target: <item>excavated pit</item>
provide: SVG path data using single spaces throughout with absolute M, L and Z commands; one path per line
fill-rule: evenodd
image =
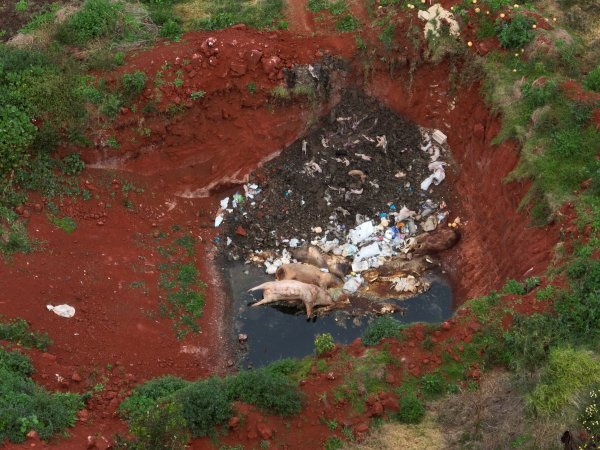
M 224 257 L 229 261 L 224 272 L 234 304 L 234 338 L 239 335 L 245 336 L 241 341 L 243 364 L 259 366 L 283 357 L 305 356 L 312 353 L 315 335 L 330 332 L 338 343 L 349 343 L 361 334 L 376 315 L 391 314 L 403 323 L 444 321 L 452 315 L 452 289 L 435 258 L 439 248 L 420 255 L 428 257 L 427 267 L 404 270 L 386 268 L 390 261 L 419 262 L 418 251 L 410 243 L 419 236 L 431 237 L 447 231 L 452 222 L 452 205 L 448 205 L 449 189 L 443 181 L 422 188 L 434 172 L 431 167 L 453 170 L 449 148 L 432 141 L 433 130 L 426 130 L 396 114 L 378 101 L 356 90 L 344 90 L 341 94 L 339 102 L 306 133 L 259 169 L 250 174 L 248 184 L 222 199 L 216 222 L 220 232 L 217 239 Z M 247 293 L 248 289 L 275 279 L 271 274 L 286 261 L 295 262 L 309 245 L 325 258 L 335 258 L 339 286 L 328 291 L 336 299 L 331 306 L 315 309 L 313 319 L 307 320 L 302 306 L 283 302 L 252 309 L 249 304 L 262 298 L 261 292 Z M 368 222 L 376 224 L 375 231 L 362 242 L 352 245 L 349 239 L 353 229 Z M 362 286 L 356 292 L 338 287 L 348 279 L 349 283 L 361 279 Z M 412 290 L 396 288 L 398 281 L 417 284 Z M 361 257 L 369 248 L 381 252 L 381 256 Z

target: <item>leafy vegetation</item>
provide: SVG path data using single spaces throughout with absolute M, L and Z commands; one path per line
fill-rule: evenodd
M 400 411 L 393 417 L 401 423 L 414 424 L 421 422 L 425 415 L 425 408 L 422 402 L 413 391 L 411 391 L 400 394 Z
M 334 347 L 334 343 L 332 335 L 328 333 L 324 333 L 316 336 L 314 343 L 315 345 L 315 350 L 318 355 L 331 351 Z
M 600 92 L 600 65 L 594 69 L 585 77 L 584 84 L 586 88 L 592 91 Z
M 531 41 L 535 34 L 532 27 L 535 22 L 534 20 L 522 14 L 516 14 L 510 21 L 504 22 L 499 26 L 498 36 L 501 46 L 507 49 L 512 50 L 521 48 Z
M 232 415 L 232 401 L 241 401 L 255 405 L 267 413 L 273 413 L 285 416 L 296 415 L 301 409 L 303 400 L 292 374 L 299 369 L 298 361 L 284 360 L 262 369 L 244 372 L 222 379 L 215 377 L 194 382 L 188 382 L 179 378 L 167 376 L 153 380 L 135 388 L 132 395 L 121 404 L 120 411 L 125 417 L 129 418 L 132 425 L 142 423 L 146 430 L 149 425 L 145 417 L 152 416 L 157 405 L 171 405 L 175 417 L 163 418 L 165 422 L 171 423 L 173 428 L 180 429 L 179 413 L 185 419 L 186 427 L 194 437 L 209 435 L 214 431 L 215 427 L 227 421 Z M 161 431 L 157 438 L 165 434 Z
M 260 29 L 267 28 L 274 28 L 278 26 L 283 18 L 282 12 L 283 4 L 283 0 L 260 0 L 253 2 L 242 2 L 235 0 L 210 0 L 203 3 L 202 7 L 205 16 L 192 21 L 191 28 L 214 30 L 228 27 L 236 24 L 243 23 L 251 27 Z
M 25 347 L 33 347 L 45 351 L 52 343 L 47 333 L 41 333 L 37 331 L 31 331 L 28 323 L 23 319 L 14 319 L 6 321 L 0 315 L 0 340 L 10 341 Z
M 82 406 L 80 396 L 75 394 L 51 393 L 34 383 L 30 377 L 33 371 L 33 367 L 29 359 L 19 352 L 8 352 L 0 347 L 0 443 L 7 441 L 18 443 L 24 442 L 27 433 L 35 429 L 41 438 L 46 440 L 55 435 L 74 425 L 75 421 L 75 414 Z
M 263 369 L 241 372 L 236 376 L 225 379 L 225 388 L 228 398 L 238 400 L 255 405 L 265 411 L 284 416 L 291 416 L 300 412 L 302 405 L 302 398 L 299 392 L 293 383 L 284 375 L 279 374 L 271 370 Z
M 568 402 L 574 402 L 580 391 L 600 381 L 600 362 L 590 351 L 578 350 L 567 348 L 554 348 L 550 353 L 548 363 L 543 372 L 540 382 L 528 397 L 528 407 L 534 414 L 546 416 L 556 414 L 562 411 Z
M 376 345 L 384 338 L 398 338 L 401 334 L 401 332 L 404 327 L 401 323 L 392 317 L 385 315 L 387 316 L 382 316 L 375 319 L 370 323 L 364 332 L 362 338 L 362 342 L 366 345 Z
M 355 31 L 360 28 L 361 23 L 359 19 L 350 14 L 348 14 L 339 18 L 336 22 L 336 30 L 342 32 L 351 32 Z
M 123 5 L 118 2 L 111 2 L 108 0 L 86 0 L 82 8 L 61 25 L 57 33 L 57 38 L 60 42 L 71 45 L 85 46 L 92 40 L 101 38 L 116 33 L 119 25 L 119 18 L 123 13 Z

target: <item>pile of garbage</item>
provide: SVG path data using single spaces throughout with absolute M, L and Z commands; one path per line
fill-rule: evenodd
M 255 173 L 243 190 L 223 199 L 214 226 L 224 228 L 220 240 L 225 255 L 232 259 L 262 264 L 267 272 L 281 279 L 279 271 L 300 260 L 333 275 L 343 287 L 343 294 L 355 294 L 368 283 L 363 275 L 374 269 L 382 268 L 392 259 L 409 260 L 427 236 L 442 228 L 447 232 L 449 212 L 444 198 L 448 194 L 442 183 L 445 178 L 448 158 L 447 138 L 441 131 L 422 128 L 397 115 L 373 99 L 355 92 L 347 92 L 337 106 L 304 139 L 300 139 Z M 415 294 L 427 287 L 412 274 L 389 282 L 395 293 Z M 446 240 L 455 242 L 458 238 L 448 235 Z

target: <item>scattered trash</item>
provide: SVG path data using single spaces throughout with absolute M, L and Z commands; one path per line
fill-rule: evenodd
M 424 231 L 428 232 L 432 231 L 436 229 L 438 224 L 437 217 L 432 215 L 430 215 L 425 222 L 422 223 L 421 226 L 423 230 Z
M 430 34 L 434 36 L 439 36 L 439 30 L 443 24 L 447 25 L 450 35 L 454 36 L 458 36 L 460 32 L 460 27 L 453 14 L 449 11 L 443 8 L 440 4 L 436 3 L 427 10 L 420 10 L 418 13 L 418 18 L 427 22 L 424 28 L 424 36 L 427 38 Z
M 432 135 L 432 139 L 437 143 L 440 145 L 445 145 L 447 141 L 447 137 L 444 133 L 439 130 L 435 129 Z
M 343 287 L 343 291 L 348 294 L 352 294 L 358 291 L 358 290 L 361 286 L 364 280 L 361 276 L 355 276 L 350 278 L 344 283 Z
M 421 183 L 421 190 L 427 191 L 432 184 L 439 185 L 445 178 L 445 173 L 444 166 L 446 163 L 440 161 L 436 161 L 429 164 L 429 168 L 433 173 L 428 177 Z
M 348 238 L 350 242 L 354 245 L 356 245 L 362 242 L 374 233 L 374 227 L 372 221 L 368 221 L 363 223 L 354 229 L 349 232 Z
M 393 287 L 396 292 L 409 292 L 416 293 L 418 288 L 419 284 L 417 280 L 414 276 L 410 275 L 409 276 L 395 279 L 393 282 Z
M 48 304 L 46 306 L 48 310 L 53 312 L 58 315 L 65 318 L 72 318 L 75 314 L 75 308 L 69 305 L 65 304 L 63 304 L 55 306 Z
M 372 279 L 360 276 L 383 267 L 393 258 L 409 259 L 427 249 L 434 251 L 452 242 L 452 236 L 435 237 L 440 230 L 450 230 L 438 225 L 447 220 L 449 212 L 443 199 L 444 188 L 428 191 L 445 179 L 447 136 L 440 131 L 422 128 L 399 117 L 372 99 L 356 95 L 344 96 L 330 116 L 336 120 L 323 119 L 321 126 L 287 148 L 276 158 L 265 164 L 244 187 L 244 198 L 237 194 L 222 200 L 215 224 L 225 221 L 222 245 L 228 257 L 262 265 L 267 273 L 276 275 L 279 281 L 291 281 L 296 271 L 304 278 L 308 269 L 301 267 L 291 271 L 285 268 L 301 262 L 314 266 L 319 272 L 313 272 L 312 278 L 321 280 L 320 273 L 339 278 L 344 287 L 331 297 L 337 299 L 341 293 L 363 297 L 380 293 L 368 291 Z M 420 273 L 405 273 L 394 278 L 377 278 L 386 290 L 400 298 L 428 288 Z M 242 238 L 235 232 L 240 226 L 248 234 Z M 424 241 L 419 237 L 433 234 L 432 241 Z

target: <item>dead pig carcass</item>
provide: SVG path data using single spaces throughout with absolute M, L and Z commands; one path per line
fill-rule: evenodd
M 329 293 L 320 287 L 294 280 L 281 280 L 283 281 L 267 282 L 253 288 L 247 292 L 263 289 L 263 299 L 251 305 L 254 307 L 262 305 L 281 301 L 290 302 L 301 301 L 305 306 L 308 319 L 312 316 L 314 307 L 319 306 L 331 306 L 334 302 Z
M 322 289 L 326 289 L 333 287 L 341 286 L 342 280 L 331 273 L 322 271 L 318 268 L 314 266 L 306 264 L 285 264 L 278 268 L 275 275 L 277 280 L 295 280 L 321 287 Z

